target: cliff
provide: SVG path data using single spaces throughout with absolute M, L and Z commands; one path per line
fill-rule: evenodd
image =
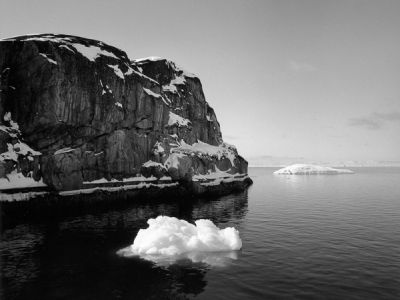
M 200 190 L 223 182 L 250 181 L 247 176 L 247 163 L 237 152 L 236 148 L 223 142 L 219 124 L 214 111 L 206 101 L 199 78 L 185 71 L 169 60 L 157 58 L 130 60 L 125 52 L 99 41 L 67 35 L 42 34 L 5 39 L 0 42 L 0 190 L 46 187 L 46 191 L 64 191 L 79 190 L 101 186 L 118 186 L 130 183 L 158 181 L 165 184 L 207 182 Z

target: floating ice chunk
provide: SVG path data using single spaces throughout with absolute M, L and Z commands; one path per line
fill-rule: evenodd
M 242 246 L 242 242 L 239 236 L 239 232 L 235 228 L 231 227 L 220 229 L 210 220 L 203 219 L 195 221 L 195 225 L 184 220 L 180 220 L 174 217 L 158 216 L 157 218 L 148 220 L 149 228 L 139 230 L 134 242 L 129 248 L 131 255 L 140 255 L 173 256 L 180 255 L 184 253 L 195 252 L 219 252 L 236 250 L 240 250 Z
M 215 266 L 224 266 L 230 261 L 238 258 L 238 251 L 242 246 L 242 242 L 236 229 L 232 227 L 220 229 L 210 220 L 196 220 L 195 225 L 173 217 L 160 216 L 155 219 L 148 219 L 149 228 L 139 230 L 133 245 L 119 250 L 116 254 L 126 257 L 139 256 L 144 259 L 152 261 L 159 265 L 168 265 L 182 261 L 189 260 L 195 263 L 204 263 Z
M 350 170 L 346 169 L 336 169 L 334 168 L 315 165 L 307 164 L 295 164 L 278 170 L 274 172 L 274 174 L 285 175 L 311 175 L 326 174 L 330 175 L 341 174 L 353 174 L 354 172 Z

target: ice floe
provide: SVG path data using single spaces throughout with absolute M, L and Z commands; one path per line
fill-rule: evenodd
M 334 168 L 315 165 L 309 164 L 295 164 L 278 170 L 274 172 L 274 174 L 285 175 L 311 175 L 326 174 L 330 175 L 341 174 L 353 174 L 354 172 L 350 170 L 346 169 L 336 169 Z
M 118 254 L 122 256 L 139 256 L 145 259 L 157 262 L 172 262 L 181 259 L 187 258 L 195 262 L 206 262 L 212 264 L 216 262 L 221 262 L 221 259 L 227 257 L 235 259 L 237 257 L 231 252 L 242 249 L 242 243 L 238 231 L 232 227 L 228 227 L 224 229 L 219 229 L 212 221 L 204 219 L 197 220 L 194 225 L 188 222 L 174 217 L 162 216 L 147 221 L 149 227 L 145 229 L 140 229 L 132 245 L 119 251 Z

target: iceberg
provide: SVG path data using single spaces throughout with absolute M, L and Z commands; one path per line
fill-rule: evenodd
M 158 263 L 164 264 L 183 259 L 189 259 L 195 262 L 203 262 L 211 264 L 218 264 L 224 261 L 224 259 L 236 259 L 237 255 L 233 251 L 241 249 L 242 243 L 238 231 L 232 227 L 228 227 L 224 229 L 219 229 L 211 220 L 203 219 L 197 220 L 194 225 L 184 220 L 178 219 L 174 217 L 158 216 L 158 217 L 147 221 L 149 227 L 145 229 L 140 229 L 132 245 L 118 251 L 117 254 L 127 257 L 136 256 Z
M 353 174 L 354 172 L 350 170 L 346 169 L 336 169 L 334 168 L 315 165 L 309 164 L 294 164 L 278 170 L 274 172 L 274 174 L 285 175 L 321 175 L 325 174 L 329 175 L 344 174 Z

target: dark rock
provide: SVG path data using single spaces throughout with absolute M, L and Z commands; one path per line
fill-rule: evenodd
M 204 153 L 178 150 L 182 140 L 189 145 L 201 141 L 210 145 L 218 146 L 223 142 L 219 124 L 214 111 L 206 101 L 200 80 L 195 76 L 185 71 L 166 59 L 147 59 L 130 61 L 125 52 L 98 41 L 67 35 L 44 34 L 18 37 L 0 41 L 0 127 L 0 154 L 8 151 L 8 143 L 14 144 L 22 141 L 41 154 L 24 153 L 14 150 L 18 158 L 12 163 L 14 168 L 25 174 L 30 173 L 35 180 L 43 179 L 46 184 L 56 190 L 81 189 L 83 182 L 102 178 L 119 179 L 135 176 L 141 173 L 146 176 L 170 176 L 176 180 L 190 181 L 194 174 L 204 174 L 217 169 L 233 173 L 247 173 L 247 162 L 237 154 L 236 149 L 224 148 L 235 156 L 234 163 L 226 157 L 218 157 Z M 168 166 L 166 170 L 160 167 L 144 168 L 143 164 L 150 160 L 164 164 L 175 154 L 177 164 Z M 5 156 L 0 160 L 0 175 L 10 173 L 10 159 Z M 177 115 L 178 120 L 170 120 Z M 68 148 L 72 151 L 61 151 Z
M 81 188 L 83 182 L 82 171 L 82 167 L 80 157 L 80 150 L 74 150 L 70 151 L 66 150 L 65 152 L 57 153 L 47 156 L 43 158 L 43 166 L 42 173 L 43 171 L 44 180 L 49 186 L 57 190 L 72 190 Z
M 140 172 L 143 176 L 148 178 L 152 176 L 157 177 L 155 178 L 159 179 L 165 176 L 169 176 L 169 174 L 166 168 L 163 164 L 159 163 L 154 163 L 156 162 L 148 161 L 151 163 L 146 163 L 141 167 Z

